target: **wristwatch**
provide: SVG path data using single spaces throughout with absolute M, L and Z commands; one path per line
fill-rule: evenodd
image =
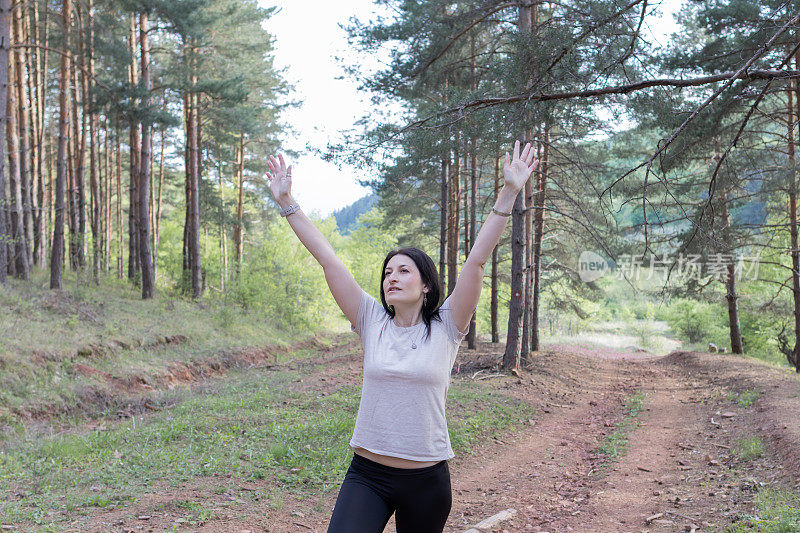
M 280 216 L 285 217 L 299 210 L 300 208 L 298 204 L 293 204 L 280 211 Z

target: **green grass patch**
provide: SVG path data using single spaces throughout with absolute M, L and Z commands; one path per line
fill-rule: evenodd
M 754 503 L 755 509 L 755 514 L 742 516 L 738 523 L 725 529 L 725 533 L 795 533 L 800 531 L 800 495 L 790 491 L 763 489 L 757 493 Z
M 741 392 L 732 392 L 728 395 L 728 399 L 736 403 L 742 407 L 751 407 L 755 402 L 758 398 L 760 394 L 759 391 L 748 389 Z
M 233 479 L 269 480 L 266 485 L 280 492 L 308 496 L 336 488 L 341 481 L 352 456 L 349 444 L 361 395 L 358 387 L 344 387 L 325 396 L 299 386 L 299 372 L 236 371 L 197 390 L 176 393 L 175 407 L 115 424 L 104 431 L 74 432 L 48 437 L 21 436 L 0 457 L 0 514 L 5 522 L 26 524 L 54 531 L 94 507 L 110 509 L 124 506 L 155 486 L 178 487 L 196 477 L 215 476 L 222 480 L 230 473 Z M 453 447 L 458 454 L 467 453 L 487 436 L 501 434 L 531 417 L 532 411 L 527 405 L 493 390 L 489 384 L 457 380 L 451 385 L 448 403 L 449 425 Z M 199 502 L 199 507 L 188 504 L 184 519 L 197 525 L 210 519 Z M 269 505 L 281 505 L 269 495 Z
M 201 503 L 189 500 L 174 500 L 161 506 L 160 505 L 158 510 L 164 510 L 168 509 L 184 514 L 175 521 L 180 525 L 185 526 L 199 526 L 203 525 L 214 517 L 214 511 L 206 507 Z
M 523 424 L 535 414 L 534 409 L 529 405 L 515 398 L 506 396 L 492 389 L 489 385 L 469 380 L 453 381 L 448 393 L 447 407 L 448 413 L 448 426 L 452 448 L 456 454 L 470 453 L 474 445 L 482 439 L 500 435 Z
M 171 363 L 199 360 L 253 346 L 287 346 L 310 336 L 313 331 L 287 327 L 281 321 L 258 312 L 249 312 L 232 302 L 210 294 L 201 303 L 173 297 L 162 286 L 152 300 L 142 300 L 138 289 L 126 281 L 104 276 L 99 287 L 68 272 L 64 274 L 64 291 L 49 291 L 47 272 L 36 268 L 29 283 L 10 278 L 8 284 L 0 287 L 0 444 L 23 431 L 19 413 L 47 411 L 56 427 L 70 426 L 73 414 L 81 423 L 87 417 L 114 416 L 126 400 L 101 376 L 85 375 L 77 370 L 80 363 L 121 378 L 136 376 L 146 379 L 164 374 Z M 184 342 L 163 344 L 163 338 L 177 335 L 184 337 Z M 311 349 L 293 351 L 292 358 L 299 358 L 316 352 Z M 322 343 L 330 342 L 331 333 L 317 333 Z M 336 327 L 338 318 L 331 314 L 330 322 L 322 325 Z
M 612 432 L 604 438 L 596 450 L 595 453 L 605 456 L 606 462 L 603 466 L 609 462 L 613 462 L 624 456 L 627 451 L 630 433 L 639 425 L 638 418 L 639 413 L 643 410 L 643 403 L 646 395 L 642 392 L 638 392 L 625 398 L 624 405 L 624 415 L 622 419 L 615 424 Z
M 752 437 L 747 437 L 737 440 L 735 446 L 735 450 L 740 459 L 745 460 L 752 460 L 761 457 L 764 453 L 765 450 L 763 442 L 757 435 Z

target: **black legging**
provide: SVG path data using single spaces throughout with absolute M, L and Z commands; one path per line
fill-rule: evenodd
M 451 509 L 452 500 L 449 470 L 447 460 L 428 467 L 412 469 L 404 469 L 385 466 L 355 454 L 340 489 L 327 533 L 381 533 L 394 511 L 397 533 L 441 533 Z

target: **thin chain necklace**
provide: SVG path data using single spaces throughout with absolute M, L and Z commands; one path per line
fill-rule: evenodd
M 416 341 L 412 339 L 411 348 L 415 350 L 417 347 Z M 426 303 L 427 295 L 424 295 L 423 304 L 423 308 Z M 394 322 L 394 318 L 392 318 L 393 324 Z M 421 340 L 421 335 L 419 339 L 416 340 Z M 395 324 L 395 326 L 400 327 Z M 421 322 L 423 322 L 422 319 Z M 414 326 L 409 326 L 412 327 Z
M 412 340 L 411 348 L 414 349 L 418 348 L 417 347 L 416 342 Z
M 417 345 L 415 340 L 412 339 L 411 348 L 412 349 L 417 349 Z M 394 326 L 400 329 L 405 329 L 400 326 L 397 326 L 396 322 Z M 418 323 L 413 326 L 410 326 L 407 328 L 411 328 L 417 326 L 419 323 Z M 394 319 L 392 319 L 393 324 L 394 323 Z M 422 323 L 423 322 L 421 319 L 420 323 Z M 416 339 L 419 340 L 421 339 Z

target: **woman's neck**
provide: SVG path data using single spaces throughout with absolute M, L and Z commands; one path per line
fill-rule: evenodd
M 394 308 L 395 312 L 394 321 L 395 325 L 402 327 L 409 327 L 418 324 L 422 319 L 421 307 L 407 308 L 396 306 Z

